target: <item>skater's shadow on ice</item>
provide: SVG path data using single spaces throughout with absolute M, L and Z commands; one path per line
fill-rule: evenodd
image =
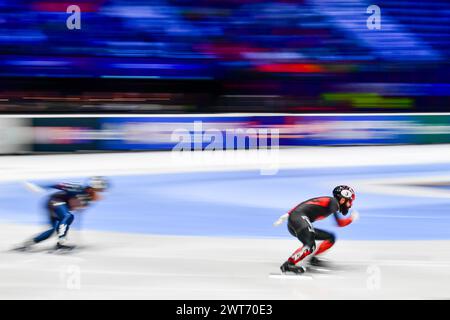
M 96 246 L 88 245 L 79 245 L 69 250 L 67 249 L 57 249 L 54 245 L 52 246 L 36 246 L 28 249 L 24 249 L 19 247 L 13 247 L 6 250 L 4 251 L 7 253 L 14 253 L 31 254 L 42 253 L 67 254 L 72 254 L 89 251 L 94 251 L 95 247 Z

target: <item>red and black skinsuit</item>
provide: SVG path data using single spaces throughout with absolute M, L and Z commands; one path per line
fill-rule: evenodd
M 298 205 L 289 212 L 288 223 L 288 229 L 291 234 L 296 237 L 302 242 L 303 246 L 295 251 L 287 261 L 296 264 L 311 254 L 317 255 L 327 250 L 333 246 L 335 242 L 335 234 L 313 227 L 312 223 L 316 221 L 324 219 L 333 214 L 337 223 L 341 227 L 346 226 L 352 222 L 352 218 L 340 218 L 338 214 L 340 210 L 345 216 L 348 212 L 348 208 L 340 208 L 338 201 L 333 197 L 324 196 L 310 199 L 303 202 Z M 324 240 L 319 246 L 316 251 L 316 240 Z

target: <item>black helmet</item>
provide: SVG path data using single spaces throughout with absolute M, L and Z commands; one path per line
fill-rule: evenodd
M 347 199 L 351 201 L 355 200 L 356 196 L 355 192 L 354 191 L 351 187 L 344 185 L 339 185 L 333 189 L 333 196 L 338 200 L 342 199 L 343 198 Z

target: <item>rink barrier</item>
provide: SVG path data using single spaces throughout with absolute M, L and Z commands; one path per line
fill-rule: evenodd
M 364 145 L 418 144 L 450 143 L 450 113 L 434 113 L 392 114 L 381 114 L 203 114 L 163 115 L 101 115 L 97 114 L 87 115 L 8 115 L 0 117 L 0 123 L 3 134 L 0 143 L 0 153 L 10 153 L 26 151 L 35 152 L 111 151 L 158 150 L 172 150 L 180 142 L 174 132 L 183 132 L 192 136 L 192 145 L 197 142 L 196 147 L 205 148 L 212 142 L 207 132 L 215 132 L 223 137 L 223 148 L 227 147 L 226 141 L 228 131 L 235 130 L 245 143 L 242 147 L 255 148 L 250 142 L 252 136 L 258 135 L 265 130 L 275 130 L 279 138 L 277 142 L 280 146 L 319 146 Z

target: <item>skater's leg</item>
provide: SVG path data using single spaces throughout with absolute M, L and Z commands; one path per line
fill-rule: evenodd
M 306 270 L 301 266 L 295 266 L 300 262 L 312 253 L 315 249 L 314 233 L 314 229 L 311 223 L 307 217 L 301 214 L 291 214 L 288 221 L 288 231 L 294 236 L 300 240 L 303 245 L 292 254 L 288 259 L 280 268 L 282 272 L 290 271 L 297 273 L 302 273 Z
M 294 265 L 298 263 L 312 253 L 315 249 L 315 238 L 314 229 L 311 223 L 308 218 L 304 215 L 300 214 L 290 215 L 288 222 L 288 231 L 300 241 L 303 245 L 294 252 L 289 258 L 287 262 Z
M 52 228 L 48 230 L 43 232 L 32 239 L 34 243 L 38 243 L 47 239 L 55 232 L 55 228 L 53 226 Z
M 67 205 L 63 204 L 59 204 L 61 205 L 56 205 L 54 208 L 55 214 L 57 215 L 59 222 L 59 224 L 57 228 L 58 236 L 59 240 L 58 241 L 59 243 L 64 241 L 71 225 L 74 219 L 74 218 L 73 214 L 69 212 Z
M 49 238 L 57 229 L 59 222 L 59 221 L 52 217 L 50 219 L 50 224 L 52 227 L 51 229 L 47 230 L 28 240 L 27 240 L 22 244 L 14 249 L 14 250 L 21 251 L 29 250 L 32 246 Z
M 289 257 L 288 262 L 292 263 L 295 265 L 297 264 L 313 253 L 316 247 L 315 243 L 314 232 L 308 229 L 309 228 L 305 228 L 300 231 L 297 232 L 297 238 L 301 241 L 303 245 L 299 248 Z
M 36 236 L 32 239 L 33 244 L 41 242 L 49 238 L 57 229 L 59 222 L 58 220 L 51 216 L 51 211 L 50 214 L 50 221 L 51 229 L 47 230 Z
M 323 242 L 322 242 L 314 253 L 315 256 L 320 254 L 326 251 L 332 247 L 335 244 L 336 238 L 334 234 L 320 229 L 315 229 L 315 239 L 318 240 L 323 240 Z

